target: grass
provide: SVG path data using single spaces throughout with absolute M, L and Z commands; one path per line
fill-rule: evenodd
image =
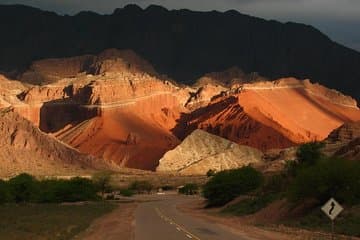
M 262 195 L 251 198 L 244 199 L 239 202 L 229 206 L 222 210 L 222 213 L 234 215 L 239 216 L 247 215 L 255 213 L 263 208 L 264 208 L 269 204 L 278 198 L 278 196 L 274 194 L 270 194 L 266 195 Z
M 93 220 L 113 210 L 116 206 L 113 204 L 99 202 L 97 203 L 91 203 L 80 205 L 39 204 L 34 204 L 18 205 L 14 204 L 0 205 L 0 239 L 23 240 L 65 240 L 70 239 L 87 228 Z
M 341 213 L 335 221 L 335 232 L 338 234 L 360 237 L 360 204 L 351 208 L 346 209 L 343 213 Z M 328 217 L 318 208 L 312 211 L 299 219 L 284 222 L 283 224 L 288 226 L 307 229 L 310 230 L 317 230 L 327 232 L 331 232 L 331 223 Z

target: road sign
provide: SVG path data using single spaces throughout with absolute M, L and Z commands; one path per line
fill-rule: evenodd
M 343 211 L 343 207 L 334 199 L 332 198 L 321 208 L 324 213 L 332 220 L 333 220 Z

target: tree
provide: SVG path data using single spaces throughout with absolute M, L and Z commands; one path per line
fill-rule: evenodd
M 321 159 L 322 155 L 321 150 L 324 146 L 324 143 L 318 142 L 309 142 L 311 143 L 307 143 L 300 146 L 296 154 L 297 156 L 298 161 L 300 164 L 309 165 L 314 165 L 317 161 Z
M 93 175 L 92 179 L 94 183 L 97 187 L 98 189 L 101 193 L 102 198 L 104 199 L 105 192 L 111 189 L 110 181 L 111 179 L 111 174 L 108 172 L 100 172 Z
M 135 192 L 140 194 L 145 193 L 149 193 L 151 192 L 153 188 L 152 184 L 147 181 L 135 181 L 130 184 L 129 189 L 134 191 Z
M 203 193 L 204 197 L 208 200 L 208 206 L 220 206 L 225 204 L 232 200 L 236 197 L 240 195 L 245 194 L 260 187 L 263 182 L 263 177 L 261 173 L 255 169 L 249 166 L 238 169 L 229 170 L 223 171 L 218 173 L 208 181 L 205 185 L 203 189 Z
M 190 184 L 187 184 L 179 189 L 179 193 L 187 195 L 192 195 L 197 194 L 199 190 L 199 186 L 198 185 L 193 183 L 188 183 Z
M 39 190 L 37 187 L 37 182 L 35 178 L 28 174 L 23 173 L 13 178 L 12 178 L 8 181 L 9 187 L 9 189 L 11 196 L 16 203 L 20 203 L 33 201 L 36 197 Z
M 290 186 L 288 190 L 288 199 L 295 202 L 301 201 L 305 199 L 315 199 L 322 203 L 333 197 L 337 199 L 338 201 L 346 203 L 350 205 L 360 203 L 360 162 L 356 161 L 351 161 L 332 157 L 330 158 L 325 158 L 321 160 L 314 165 L 301 168 Z
M 10 197 L 9 188 L 7 182 L 6 182 L 2 180 L 0 180 L 0 205 L 1 203 L 5 203 L 9 201 L 10 201 Z

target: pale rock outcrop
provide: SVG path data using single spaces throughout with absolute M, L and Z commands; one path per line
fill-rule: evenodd
M 155 169 L 159 172 L 175 172 L 186 175 L 199 175 L 206 174 L 209 169 L 219 171 L 229 169 L 237 168 L 251 164 L 262 164 L 262 153 L 258 150 L 245 146 L 241 146 L 235 143 L 220 137 L 213 135 L 201 130 L 196 130 L 191 134 L 178 146 L 173 150 L 167 152 L 159 162 L 159 166 Z

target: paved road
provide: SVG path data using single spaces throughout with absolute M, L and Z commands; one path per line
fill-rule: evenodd
M 248 240 L 248 238 L 241 237 L 230 232 L 227 229 L 213 223 L 187 215 L 178 211 L 175 207 L 179 204 L 189 203 L 193 201 L 193 199 L 185 196 L 171 195 L 167 196 L 160 196 L 150 202 L 146 202 L 139 205 L 135 213 L 135 240 L 187 240 L 191 239 L 198 240 Z

